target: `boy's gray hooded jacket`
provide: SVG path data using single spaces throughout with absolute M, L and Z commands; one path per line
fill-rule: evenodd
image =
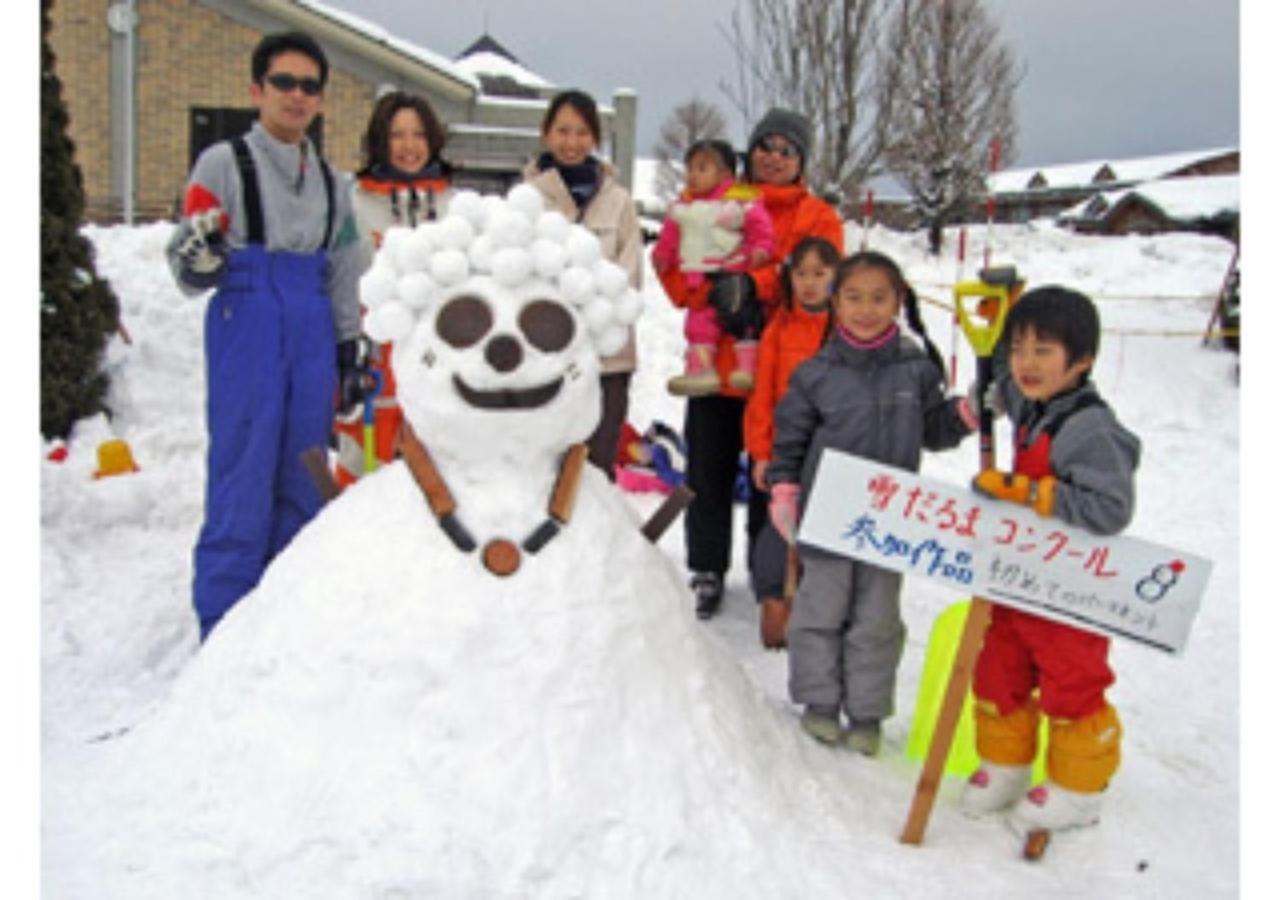
M 813 357 L 797 367 L 775 412 L 775 431 L 772 458 L 765 475 L 770 484 L 788 482 L 802 485 L 802 497 L 807 497 L 821 453 L 827 447 L 917 472 L 923 449 L 940 450 L 956 446 L 971 431 L 957 410 L 959 398 L 943 396 L 943 374 L 913 339 L 903 334 L 874 350 L 857 349 L 838 337 L 828 340 Z

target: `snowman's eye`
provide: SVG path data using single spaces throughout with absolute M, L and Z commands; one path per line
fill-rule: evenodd
M 557 303 L 547 300 L 537 300 L 526 305 L 519 315 L 518 324 L 526 339 L 538 350 L 548 353 L 556 352 L 565 348 L 572 341 L 575 331 L 575 327 L 572 317 L 564 307 Z
M 453 299 L 442 308 L 436 320 L 436 329 L 442 339 L 456 349 L 464 349 L 477 343 L 492 328 L 493 318 L 489 306 L 479 298 L 467 295 Z

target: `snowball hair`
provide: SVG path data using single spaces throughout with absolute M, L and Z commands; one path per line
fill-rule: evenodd
M 489 275 L 505 287 L 514 287 L 535 280 L 546 284 L 549 293 L 582 313 L 594 348 L 602 356 L 618 351 L 643 305 L 621 268 L 604 259 L 598 238 L 583 226 L 570 222 L 559 212 L 545 209 L 541 193 L 524 182 L 512 188 L 505 197 L 460 190 L 451 198 L 445 218 L 416 229 L 389 227 L 370 268 L 360 280 L 360 297 L 367 310 L 363 330 L 376 342 L 400 340 L 457 285 L 476 275 Z

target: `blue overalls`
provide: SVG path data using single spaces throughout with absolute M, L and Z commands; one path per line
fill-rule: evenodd
M 331 429 L 337 378 L 333 316 L 326 284 L 328 246 L 334 219 L 333 177 L 324 162 L 320 161 L 329 201 L 325 238 L 313 253 L 268 251 L 256 172 L 247 145 L 239 138 L 232 140 L 243 187 L 248 226 L 248 245 L 231 252 L 220 286 L 209 303 L 205 318 L 208 454 L 205 518 L 194 553 L 194 599 L 202 642 L 226 612 L 257 584 L 270 561 L 319 510 L 323 502 L 299 457 L 308 448 L 326 446 Z

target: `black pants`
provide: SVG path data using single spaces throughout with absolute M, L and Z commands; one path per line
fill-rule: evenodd
M 600 376 L 602 404 L 600 421 L 595 431 L 588 440 L 588 459 L 605 473 L 610 481 L 614 481 L 614 466 L 623 423 L 628 415 L 630 372 L 604 374 Z
M 687 401 L 684 430 L 687 452 L 687 484 L 696 495 L 684 515 L 687 565 L 690 571 L 727 572 L 731 558 L 734 484 L 743 447 L 743 419 L 745 399 L 717 395 L 706 397 L 691 398 Z M 752 485 L 748 507 L 746 559 L 750 560 L 756 536 L 767 521 L 768 497 Z

